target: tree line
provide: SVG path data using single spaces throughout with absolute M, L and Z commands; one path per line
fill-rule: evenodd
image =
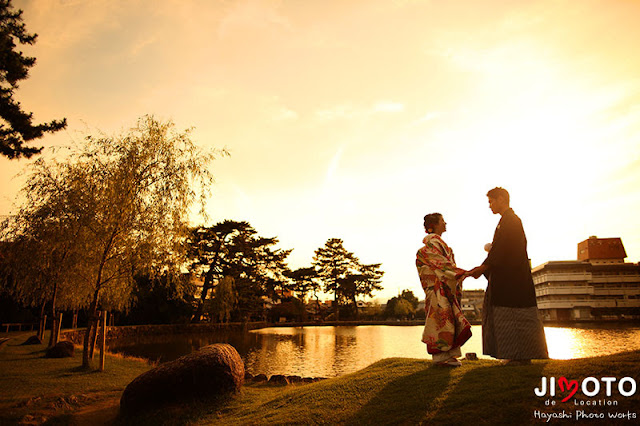
M 265 300 L 282 300 L 291 302 L 294 294 L 302 301 L 310 294 L 319 306 L 319 292 L 333 293 L 335 318 L 339 319 L 341 306 L 347 305 L 354 316 L 358 315 L 357 298 L 361 296 L 371 296 L 373 292 L 382 288 L 380 283 L 383 273 L 380 268 L 381 264 L 362 264 L 354 254 L 346 250 L 341 239 L 331 237 L 322 248 L 316 249 L 311 266 L 291 270 L 285 261 L 292 250 L 276 249 L 277 238 L 267 238 L 259 236 L 256 231 L 248 222 L 242 221 L 225 220 L 211 227 L 199 227 L 193 230 L 187 244 L 189 249 L 188 258 L 189 271 L 203 279 L 202 289 L 193 322 L 201 321 L 203 314 L 208 313 L 221 321 L 232 320 L 238 321 L 265 320 Z M 207 301 L 211 293 L 211 301 L 207 310 Z
M 152 295 L 150 288 L 160 289 L 173 301 L 191 301 L 196 307 L 191 321 L 198 322 L 205 317 L 219 321 L 245 321 L 266 319 L 269 301 L 292 301 L 294 293 L 300 300 L 312 292 L 317 299 L 319 290 L 333 293 L 336 320 L 344 309 L 357 317 L 357 298 L 381 289 L 381 264 L 362 264 L 356 256 L 344 248 L 342 240 L 333 238 L 316 251 L 311 266 L 294 270 L 288 267 L 286 260 L 291 251 L 277 248 L 278 239 L 262 237 L 248 222 L 226 220 L 211 226 L 189 227 L 188 216 L 196 205 L 205 217 L 205 203 L 212 180 L 209 162 L 228 153 L 222 150 L 204 152 L 191 141 L 189 131 L 177 132 L 173 124 L 146 115 L 129 132 L 117 137 L 89 136 L 62 160 L 37 159 L 33 164 L 22 192 L 24 200 L 17 214 L 3 223 L 0 251 L 0 262 L 3 291 L 22 304 L 39 308 L 41 316 L 47 311 L 56 320 L 62 311 L 84 311 L 88 323 L 83 344 L 83 365 L 89 366 L 96 338 L 99 311 L 126 312 L 136 299 Z M 202 277 L 201 296 L 196 298 L 196 288 L 191 277 Z M 59 323 L 53 327 L 51 343 L 56 343 Z

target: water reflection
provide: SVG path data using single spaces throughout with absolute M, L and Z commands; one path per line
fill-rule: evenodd
M 604 355 L 626 351 L 640 349 L 640 329 L 636 328 L 630 329 L 620 329 L 598 328 L 587 329 L 577 328 L 545 327 L 546 338 L 550 357 L 554 359 L 564 359 L 581 358 Z
M 333 377 L 356 371 L 384 358 L 399 357 L 424 359 L 428 357 L 425 346 L 421 341 L 422 326 L 326 326 L 322 327 L 277 327 L 245 332 L 218 332 L 211 334 L 148 337 L 134 341 L 121 341 L 112 346 L 112 350 L 164 362 L 194 351 L 208 344 L 223 342 L 229 343 L 235 347 L 243 358 L 247 371 L 253 374 L 281 374 L 311 377 Z M 610 354 L 629 350 L 640 349 L 640 326 L 623 326 L 619 328 L 592 325 L 579 327 L 545 327 L 550 357 L 556 359 L 578 358 Z M 473 337 L 463 346 L 463 353 L 474 352 L 480 357 L 486 357 L 482 355 L 481 326 L 472 326 Z

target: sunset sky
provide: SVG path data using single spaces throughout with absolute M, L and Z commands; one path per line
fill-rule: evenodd
M 490 213 L 485 192 L 501 185 L 511 192 L 512 206 L 524 223 L 533 267 L 549 260 L 575 260 L 577 243 L 591 236 L 622 238 L 630 262 L 640 261 L 640 54 L 640 2 L 627 0 L 544 1 L 296 0 L 270 1 L 151 1 L 14 0 L 14 6 L 23 9 L 27 31 L 39 33 L 36 45 L 22 50 L 38 59 L 16 97 L 39 123 L 67 116 L 69 128 L 38 142 L 50 148 L 80 141 L 86 132 L 116 134 L 135 126 L 137 118 L 147 114 L 174 121 L 178 129 L 194 127 L 193 140 L 202 147 L 228 148 L 232 156 L 211 163 L 216 182 L 209 206 L 211 224 L 223 219 L 248 220 L 262 236 L 279 238 L 281 248 L 294 250 L 288 261 L 292 268 L 310 266 L 314 250 L 335 236 L 364 263 L 382 263 L 385 289 L 376 295 L 382 302 L 406 288 L 423 297 L 414 263 L 424 232 L 421 221 L 426 213 L 442 212 L 449 227 L 443 237 L 454 250 L 459 267 L 468 269 L 482 263 L 499 217 Z M 13 212 L 22 178 L 13 178 L 29 161 L 0 159 L 0 215 Z M 485 288 L 487 281 L 468 279 L 464 288 Z

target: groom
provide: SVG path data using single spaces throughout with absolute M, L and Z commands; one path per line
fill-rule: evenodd
M 482 327 L 483 353 L 504 360 L 504 364 L 513 365 L 529 364 L 532 359 L 547 359 L 548 355 L 544 329 L 538 315 L 535 292 L 527 252 L 527 242 L 521 220 L 509 206 L 510 200 L 509 194 L 505 189 L 498 187 L 487 192 L 490 209 L 495 214 L 500 214 L 501 218 L 495 232 L 491 247 L 483 264 L 467 272 L 476 279 L 484 274 L 487 278 L 488 284 L 484 302 Z

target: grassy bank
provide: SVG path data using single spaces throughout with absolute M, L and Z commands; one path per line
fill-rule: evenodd
M 48 418 L 51 424 L 95 424 L 99 421 L 115 424 L 359 424 L 520 424 L 545 422 L 546 418 L 535 418 L 535 411 L 545 414 L 565 412 L 573 417 L 564 421 L 574 423 L 577 409 L 588 415 L 631 412 L 636 414 L 636 419 L 620 420 L 621 424 L 635 424 L 640 418 L 640 391 L 631 397 L 620 396 L 615 385 L 611 397 L 606 396 L 604 390 L 597 396 L 588 398 L 579 391 L 569 402 L 560 402 L 567 393 L 558 391 L 555 407 L 545 405 L 546 398 L 535 397 L 533 390 L 540 385 L 541 377 L 564 377 L 580 381 L 587 377 L 631 377 L 640 382 L 640 351 L 587 359 L 560 361 L 538 361 L 529 366 L 503 367 L 493 360 L 465 361 L 463 367 L 456 369 L 437 367 L 425 360 L 397 358 L 383 360 L 355 373 L 307 385 L 276 386 L 267 384 L 247 384 L 239 394 L 225 400 L 208 400 L 168 407 L 131 418 L 118 418 L 118 401 L 122 390 L 135 376 L 151 367 L 142 361 L 112 356 L 107 359 L 107 369 L 104 373 L 80 371 L 80 352 L 73 359 L 51 360 L 42 358 L 44 346 L 18 346 L 29 334 L 11 339 L 0 351 L 0 424 L 22 421 L 41 422 Z M 615 406 L 579 405 L 600 400 L 617 402 Z M 612 424 L 606 418 L 601 423 Z
M 13 333 L 1 335 L 12 338 L 0 347 L 0 424 L 12 424 L 20 422 L 38 424 L 50 418 L 75 412 L 86 407 L 117 399 L 126 385 L 137 376 L 152 367 L 147 361 L 114 355 L 109 355 L 106 360 L 106 371 L 86 370 L 81 369 L 82 357 L 81 348 L 77 347 L 73 358 L 52 359 L 44 358 L 47 344 L 22 346 L 21 344 L 34 333 Z M 48 332 L 45 336 L 45 342 L 48 342 Z M 97 367 L 98 357 L 94 361 Z

